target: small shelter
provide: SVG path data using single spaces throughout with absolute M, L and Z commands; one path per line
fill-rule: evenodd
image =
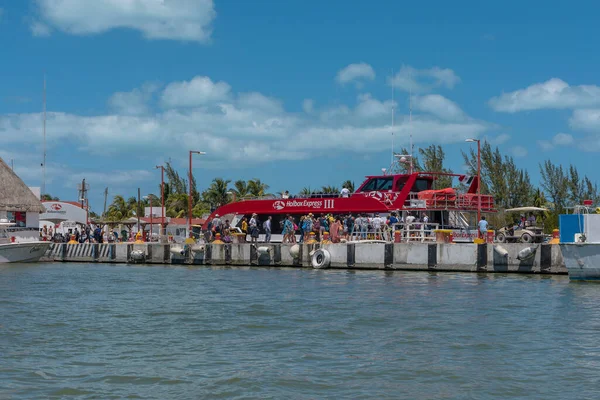
M 7 219 L 14 222 L 19 226 L 39 229 L 39 214 L 45 211 L 43 204 L 31 190 L 0 157 L 0 218 Z

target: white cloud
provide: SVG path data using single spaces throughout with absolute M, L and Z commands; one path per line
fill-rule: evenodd
M 392 101 L 388 101 L 382 102 L 372 97 L 371 94 L 362 94 L 358 96 L 358 103 L 355 110 L 356 115 L 360 118 L 367 119 L 377 118 L 388 115 L 391 118 Z
M 503 94 L 497 97 L 490 99 L 489 104 L 495 111 L 512 113 L 520 111 L 546 109 L 565 109 L 591 107 L 600 105 L 600 87 L 593 85 L 589 85 L 571 86 L 559 78 L 553 78 L 545 82 L 532 85 L 526 88 Z
M 450 69 L 443 69 L 438 67 L 434 67 L 429 69 L 417 69 L 410 66 L 402 66 L 399 72 L 390 79 L 390 84 L 399 89 L 404 91 L 421 92 L 426 92 L 436 88 L 442 87 L 451 89 L 460 82 L 460 78 L 456 75 L 454 71 Z
M 553 149 L 554 147 L 554 146 L 551 141 L 545 140 L 538 140 L 537 143 L 541 150 L 545 151 L 549 151 Z
M 572 135 L 564 133 L 559 133 L 553 137 L 553 144 L 557 146 L 565 146 L 572 145 L 574 141 L 574 139 Z
M 558 133 L 550 140 L 538 140 L 537 142 L 540 148 L 544 151 L 548 151 L 553 149 L 556 147 L 563 147 L 572 145 L 574 143 L 574 139 L 572 135 L 564 133 Z
M 579 129 L 587 131 L 596 132 L 600 132 L 600 109 L 581 109 L 574 111 L 569 121 L 571 127 L 575 129 Z
M 149 111 L 148 104 L 151 99 L 153 93 L 158 89 L 158 85 L 150 83 L 143 85 L 141 89 L 136 88 L 128 92 L 118 92 L 112 95 L 108 102 L 110 108 L 117 114 L 130 115 L 140 115 L 147 114 Z
M 126 171 L 118 170 L 101 172 L 93 171 L 72 171 L 68 174 L 65 175 L 65 180 L 64 181 L 65 187 L 76 187 L 84 178 L 88 182 L 102 182 L 102 184 L 114 187 L 129 187 L 132 181 L 138 183 L 151 180 L 156 179 L 156 175 L 147 170 L 128 170 Z
M 40 23 L 62 31 L 68 33 L 79 35 L 102 33 L 117 28 L 127 28 L 140 31 L 147 39 L 171 39 L 204 42 L 208 41 L 212 32 L 211 24 L 216 14 L 212 0 L 95 0 L 91 1 L 77 0 L 36 0 L 39 12 L 39 20 L 34 25 Z
M 528 152 L 527 148 L 523 146 L 519 146 L 519 145 L 511 148 L 512 153 L 514 157 L 521 158 L 527 156 Z
M 363 63 L 358 63 L 356 64 L 351 64 L 342 69 L 338 72 L 336 77 L 336 81 L 341 84 L 345 84 L 350 82 L 354 82 L 366 80 L 375 80 L 375 73 L 373 69 L 369 64 Z
M 413 109 L 425 112 L 446 120 L 459 120 L 465 117 L 464 113 L 457 104 L 446 98 L 440 95 L 432 94 L 433 95 L 419 96 L 415 96 L 413 99 Z
M 302 104 L 302 108 L 305 113 L 309 114 L 313 112 L 314 108 L 314 101 L 311 99 L 305 99 Z
M 161 100 L 163 106 L 167 108 L 186 107 L 192 107 L 210 104 L 225 100 L 230 96 L 230 86 L 224 82 L 214 82 L 209 78 L 205 76 L 196 76 L 190 81 L 172 82 L 164 89 Z
M 162 91 L 163 99 L 169 93 L 174 95 L 175 89 L 182 89 L 179 103 L 198 106 L 164 109 L 156 113 L 147 113 L 147 93 L 152 93 L 154 87 L 137 89 L 112 95 L 110 102 L 113 112 L 105 115 L 85 116 L 62 112 L 49 112 L 47 127 L 49 151 L 64 146 L 67 140 L 71 150 L 96 156 L 125 157 L 137 154 L 147 158 L 177 158 L 181 154 L 182 142 L 188 148 L 194 148 L 208 152 L 202 164 L 209 167 L 237 166 L 245 168 L 248 164 L 279 160 L 292 160 L 309 159 L 335 151 L 354 151 L 362 154 L 389 149 L 391 131 L 391 101 L 382 101 L 369 94 L 360 95 L 354 108 L 344 105 L 320 110 L 311 105 L 311 114 L 287 112 L 281 101 L 258 92 L 242 93 L 230 93 L 229 85 L 223 82 L 220 95 L 213 96 L 215 83 L 203 77 L 202 82 L 212 84 L 199 86 L 210 90 L 201 91 L 201 97 L 180 82 L 166 86 Z M 407 115 L 398 114 L 394 131 L 398 142 L 408 142 L 411 133 L 416 143 L 449 143 L 460 142 L 469 137 L 479 137 L 490 128 L 489 124 L 468 118 L 448 122 L 433 115 L 415 113 L 411 124 Z M 37 113 L 0 115 L 0 136 L 5 138 L 4 145 L 10 147 L 36 146 L 41 140 L 42 115 Z
M 489 142 L 494 145 L 500 145 L 505 143 L 509 141 L 511 137 L 508 134 L 504 133 L 499 135 L 498 135 L 489 139 Z
M 30 26 L 31 31 L 34 36 L 39 37 L 45 37 L 50 35 L 51 33 L 51 29 L 45 24 L 38 21 L 33 21 Z
M 257 110 L 261 110 L 270 113 L 276 114 L 283 113 L 283 107 L 282 102 L 274 98 L 268 97 L 260 93 L 256 92 L 252 92 L 250 93 L 243 93 L 239 94 L 238 99 L 238 104 L 243 108 Z

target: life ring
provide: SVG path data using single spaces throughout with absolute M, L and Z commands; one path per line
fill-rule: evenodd
M 321 269 L 329 267 L 331 260 L 331 255 L 327 250 L 323 249 L 319 249 L 312 252 L 311 261 L 312 267 L 316 269 Z

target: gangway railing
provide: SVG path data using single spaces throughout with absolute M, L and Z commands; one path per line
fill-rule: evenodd
M 492 195 L 480 195 L 464 193 L 463 194 L 451 193 L 431 193 L 429 198 L 417 192 L 410 193 L 404 204 L 407 209 L 448 210 L 457 210 L 476 211 L 480 206 L 482 211 L 495 211 L 494 206 L 494 200 Z

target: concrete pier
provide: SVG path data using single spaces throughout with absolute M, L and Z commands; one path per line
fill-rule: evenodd
M 320 249 L 327 251 L 330 261 L 324 268 L 406 270 L 521 273 L 552 274 L 568 274 L 559 245 L 543 244 L 398 243 L 357 243 L 297 245 L 295 254 L 291 244 L 270 243 L 253 245 L 249 243 L 237 244 L 199 244 L 191 246 L 147 243 L 143 244 L 122 243 L 114 244 L 53 244 L 46 255 L 47 260 L 66 262 L 83 262 L 209 265 L 268 266 L 313 268 L 312 257 L 314 251 Z

